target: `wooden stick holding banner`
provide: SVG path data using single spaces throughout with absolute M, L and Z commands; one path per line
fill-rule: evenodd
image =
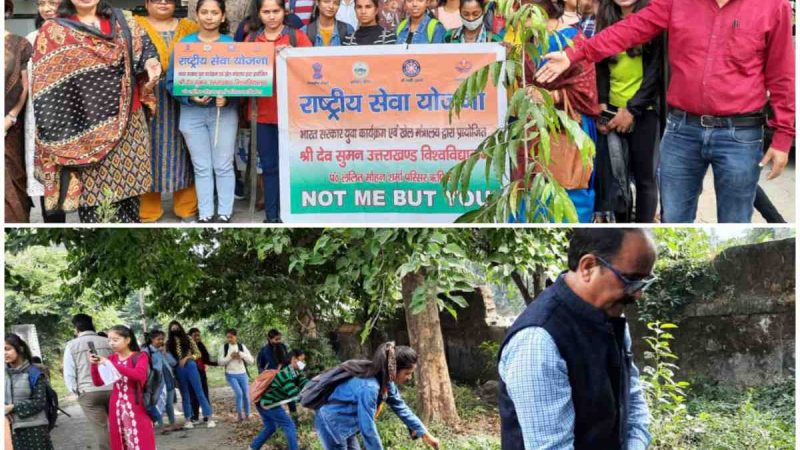
M 249 211 L 251 215 L 255 215 L 255 206 L 258 193 L 257 190 L 257 127 L 258 107 L 256 97 L 250 98 L 251 122 L 250 126 L 251 130 L 250 143 L 250 148 L 247 169 L 250 181 L 249 204 Z

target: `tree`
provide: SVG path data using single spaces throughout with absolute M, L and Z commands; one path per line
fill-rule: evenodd
M 521 44 L 515 44 L 508 50 L 506 62 L 494 62 L 476 71 L 464 80 L 454 94 L 449 116 L 459 115 L 462 105 L 467 104 L 484 91 L 489 80 L 496 86 L 502 85 L 508 92 L 512 92 L 503 126 L 487 137 L 469 158 L 450 169 L 442 180 L 443 187 L 453 195 L 465 196 L 478 161 L 485 160 L 484 174 L 488 186 L 490 177 L 494 177 L 501 186 L 499 190 L 492 192 L 480 208 L 466 213 L 459 218 L 458 222 L 507 222 L 510 216 L 525 222 L 578 222 L 577 212 L 565 190 L 550 173 L 551 153 L 551 137 L 564 132 L 579 149 L 584 166 L 588 165 L 594 156 L 594 143 L 576 122 L 563 111 L 556 109 L 552 96 L 544 89 L 527 84 L 526 62 L 530 59 L 538 66 L 542 54 L 553 50 L 548 46 L 547 15 L 537 4 L 521 4 L 515 0 L 499 0 L 496 12 L 505 18 L 507 27 L 514 30 Z M 517 167 L 517 151 L 523 147 L 528 161 L 522 179 L 510 180 L 508 169 Z

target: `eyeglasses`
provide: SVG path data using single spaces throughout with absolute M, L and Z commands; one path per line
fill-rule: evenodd
M 654 273 L 640 279 L 631 279 L 627 277 L 620 271 L 600 256 L 594 255 L 599 262 L 613 272 L 619 280 L 623 282 L 624 286 L 624 292 L 628 295 L 633 295 L 638 292 L 647 290 L 658 278 Z

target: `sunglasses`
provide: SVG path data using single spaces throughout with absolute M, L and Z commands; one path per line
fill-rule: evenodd
M 637 279 L 632 279 L 627 277 L 619 270 L 600 256 L 594 255 L 597 260 L 604 266 L 613 272 L 616 276 L 624 285 L 624 292 L 628 295 L 633 295 L 638 292 L 643 292 L 649 288 L 658 278 L 655 274 L 651 274 L 643 278 Z

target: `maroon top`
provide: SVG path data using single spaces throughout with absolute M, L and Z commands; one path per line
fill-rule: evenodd
M 646 42 L 665 30 L 669 32 L 669 61 L 671 68 L 671 79 L 667 95 L 667 104 L 696 115 L 730 116 L 760 111 L 766 103 L 769 91 L 774 117 L 768 125 L 776 130 L 771 145 L 777 150 L 789 152 L 795 132 L 795 58 L 793 45 L 791 7 L 787 0 L 732 0 L 720 9 L 716 0 L 653 0 L 649 6 L 604 30 L 582 44 L 567 50 L 568 59 L 575 62 L 585 59 L 591 62 L 598 62 L 624 50 Z

